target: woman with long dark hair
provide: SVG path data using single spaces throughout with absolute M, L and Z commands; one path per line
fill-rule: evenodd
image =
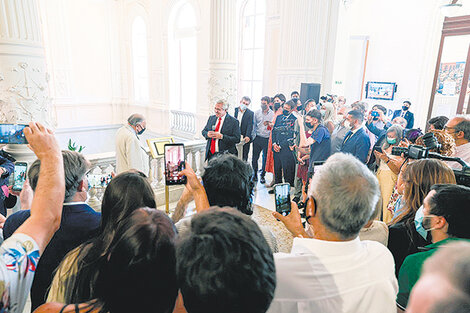
M 144 207 L 156 208 L 154 193 L 148 180 L 143 173 L 135 171 L 130 171 L 119 174 L 111 180 L 105 191 L 103 198 L 101 211 L 102 215 L 101 224 L 101 231 L 98 236 L 73 250 L 65 257 L 58 269 L 52 283 L 47 302 L 74 303 L 80 303 L 95 298 L 95 284 L 100 266 L 104 260 L 103 257 L 107 254 L 117 229 L 123 220 L 139 208 Z
M 396 276 L 406 256 L 414 253 L 419 252 L 418 248 L 431 244 L 430 239 L 424 237 L 418 233 L 414 221 L 416 212 L 422 205 L 424 199 L 431 189 L 434 184 L 455 184 L 456 180 L 452 169 L 442 161 L 433 159 L 422 159 L 409 163 L 403 173 L 404 187 L 403 201 L 404 205 L 401 211 L 402 213 L 397 216 L 390 222 L 389 233 L 388 247 L 395 259 Z
M 176 275 L 176 265 L 175 242 L 177 233 L 173 223 L 164 213 L 154 209 L 144 208 L 135 211 L 119 224 L 107 250 L 103 255 L 95 271 L 93 295 L 90 299 L 82 301 L 78 304 L 45 303 L 34 312 L 41 313 L 49 312 L 104 313 L 117 313 L 142 312 L 169 313 L 173 311 L 178 291 Z

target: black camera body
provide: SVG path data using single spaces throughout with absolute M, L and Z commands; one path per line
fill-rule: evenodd
M 438 149 L 441 147 L 433 133 L 429 132 L 423 136 L 423 140 L 425 147 L 417 145 L 411 145 L 407 148 L 403 147 L 392 147 L 392 155 L 399 156 L 403 154 L 406 158 L 417 159 L 432 158 L 441 160 L 446 161 L 450 161 L 457 162 L 462 165 L 462 170 L 454 169 L 453 170 L 456 178 L 457 184 L 466 186 L 470 188 L 470 166 L 463 161 L 459 158 L 444 156 L 437 153 L 429 152 L 433 149 Z
M 411 145 L 407 148 L 403 147 L 392 147 L 392 155 L 399 156 L 403 154 L 405 158 L 418 159 L 427 158 L 429 153 L 429 148 L 424 147 L 417 145 Z

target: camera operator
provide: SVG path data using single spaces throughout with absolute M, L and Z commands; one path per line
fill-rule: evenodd
M 278 116 L 275 121 L 272 134 L 272 140 L 273 144 L 272 147 L 274 154 L 274 161 L 275 183 L 282 183 L 282 178 L 284 175 L 284 181 L 289 183 L 289 184 L 294 187 L 295 164 L 294 155 L 292 149 L 294 145 L 294 139 L 295 135 L 294 126 L 297 119 L 292 113 L 295 107 L 295 103 L 291 100 L 283 104 L 283 114 Z

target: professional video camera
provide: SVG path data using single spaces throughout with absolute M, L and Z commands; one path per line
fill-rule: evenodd
M 444 161 L 451 161 L 456 162 L 463 166 L 461 170 L 453 169 L 454 173 L 456 177 L 457 184 L 466 186 L 470 187 L 470 165 L 461 159 L 460 158 L 444 156 L 440 154 L 429 151 L 433 149 L 438 149 L 441 147 L 433 133 L 429 132 L 423 136 L 424 146 L 415 145 L 411 145 L 407 148 L 403 147 L 392 147 L 392 155 L 400 156 L 404 155 L 405 158 L 418 159 L 430 158 L 437 159 Z

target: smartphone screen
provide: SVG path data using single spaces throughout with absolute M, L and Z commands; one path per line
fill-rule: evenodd
M 377 146 L 373 148 L 375 149 L 373 150 L 379 151 L 377 152 L 383 153 L 383 151 L 381 147 Z
M 106 188 L 112 178 L 112 174 L 87 174 L 87 178 L 89 186 L 89 188 Z
M 166 185 L 171 185 L 186 184 L 186 176 L 178 174 L 185 169 L 185 153 L 183 144 L 165 144 L 164 148 L 165 148 L 164 160 L 165 164 L 165 177 Z
M 275 201 L 276 207 L 276 211 L 281 214 L 285 215 L 289 214 L 291 210 L 290 189 L 290 184 L 286 183 L 282 183 L 284 184 L 278 184 L 274 186 Z
M 12 189 L 15 191 L 21 191 L 23 187 L 23 185 L 26 179 L 27 167 L 27 163 L 23 162 L 17 162 L 15 163 L 14 172 L 14 184 Z
M 17 124 L 0 124 L 0 143 L 5 144 L 26 144 L 28 143 L 24 135 L 23 131 L 26 126 L 27 128 L 27 125 Z

